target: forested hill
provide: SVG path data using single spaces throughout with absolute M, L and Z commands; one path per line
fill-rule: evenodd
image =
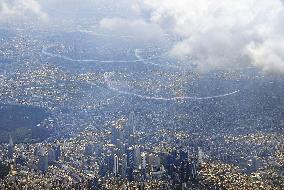
M 0 143 L 4 143 L 8 141 L 9 134 L 11 134 L 15 142 L 28 142 L 32 140 L 37 140 L 45 138 L 48 134 L 45 128 L 36 126 L 43 120 L 48 117 L 48 113 L 44 109 L 28 106 L 5 105 L 0 105 Z

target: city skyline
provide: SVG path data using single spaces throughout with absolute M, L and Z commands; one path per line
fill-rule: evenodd
M 284 50 L 284 0 L 214 0 L 176 0 L 0 0 L 0 189 L 7 190 L 59 189 L 74 190 L 225 190 L 281 190 L 284 186 Z

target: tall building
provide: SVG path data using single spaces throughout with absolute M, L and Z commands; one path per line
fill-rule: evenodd
M 123 154 L 127 154 L 126 153 L 127 144 L 126 144 L 123 142 L 119 141 L 117 146 L 118 150 L 118 154 L 120 158 Z
M 120 174 L 123 179 L 125 179 L 127 175 L 127 156 L 128 155 L 124 154 L 123 153 L 121 161 L 121 165 Z
M 141 165 L 142 169 L 144 169 L 145 170 L 147 166 L 147 153 L 146 152 L 142 152 L 141 155 Z
M 139 146 L 135 146 L 134 148 L 135 160 L 134 158 L 135 167 L 136 169 L 140 169 L 141 168 L 142 160 L 141 155 L 141 151 Z
M 198 147 L 198 162 L 199 164 L 203 163 L 203 160 L 204 154 L 202 150 L 202 148 Z
M 138 144 L 138 136 L 136 135 L 132 135 L 132 134 L 128 136 L 128 142 L 129 146 L 134 146 Z
M 188 155 L 188 159 L 190 160 L 194 160 L 196 157 L 196 152 L 194 147 L 190 147 L 187 149 Z
M 11 135 L 9 137 L 8 152 L 8 157 L 9 159 L 13 159 L 14 155 L 14 145 Z
M 85 153 L 84 151 L 85 156 L 92 156 L 94 152 L 94 146 L 91 144 L 86 144 L 85 147 Z
M 117 145 L 118 139 L 119 141 L 119 130 L 117 126 L 116 125 L 115 123 L 113 126 L 112 124 L 111 135 L 111 143 L 115 145 Z
M 113 162 L 114 160 L 113 167 L 113 172 L 114 176 L 117 176 L 119 173 L 119 159 L 117 155 L 115 153 L 114 157 Z
M 180 162 L 184 162 L 188 161 L 189 157 L 189 155 L 187 151 L 181 150 L 180 153 Z
M 108 171 L 108 169 L 107 160 L 109 159 L 105 158 L 104 160 L 99 163 L 99 175 L 103 177 L 106 176 L 106 175 Z
M 119 143 L 117 142 L 122 142 L 124 140 L 124 136 L 123 131 L 124 120 L 119 120 L 114 124 L 112 125 L 111 134 L 112 134 L 111 138 L 111 142 L 112 144 L 116 145 Z
M 58 161 L 60 160 L 61 156 L 61 146 L 59 145 L 57 145 L 54 150 L 55 150 L 55 160 Z
M 147 177 L 147 154 L 146 152 L 142 152 L 141 155 L 141 170 L 142 180 L 145 181 Z
M 127 161 L 128 165 L 126 166 L 130 167 L 133 167 L 134 169 L 135 161 L 135 151 L 133 147 L 129 147 L 127 150 Z
M 180 179 L 182 183 L 187 182 L 189 180 L 192 173 L 191 169 L 192 169 L 188 161 L 182 161 L 180 165 Z
M 127 175 L 129 180 L 132 181 L 133 181 L 133 176 L 134 178 L 133 174 L 135 167 L 135 152 L 133 147 L 129 147 L 127 150 Z
M 133 111 L 131 112 L 130 112 L 128 120 L 125 131 L 126 138 L 128 139 L 131 134 L 133 137 L 136 132 L 136 120 L 134 111 Z
M 39 152 L 39 160 L 38 167 L 41 172 L 45 173 L 48 169 L 48 157 L 46 153 L 44 148 L 41 147 L 41 148 Z
M 196 180 L 197 178 L 197 164 L 194 162 L 193 162 L 189 164 L 189 170 L 190 174 L 189 172 L 189 178 L 192 180 Z
M 109 151 L 107 154 L 106 158 L 106 162 L 105 163 L 107 167 L 107 174 L 110 176 L 112 176 L 114 172 L 114 157 L 113 153 Z
M 53 164 L 56 160 L 55 150 L 52 148 L 51 147 L 48 151 L 48 162 L 49 164 Z
M 101 157 L 103 150 L 103 145 L 100 143 L 99 143 L 95 145 L 95 151 L 96 157 Z
M 38 146 L 36 146 L 34 150 L 34 156 L 37 157 L 39 156 L 40 147 Z

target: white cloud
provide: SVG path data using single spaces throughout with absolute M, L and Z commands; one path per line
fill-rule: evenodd
M 28 19 L 39 20 L 46 20 L 47 18 L 47 14 L 43 12 L 40 5 L 37 1 L 33 0 L 0 0 L 0 21 L 5 22 L 5 21 L 13 19 L 13 20 L 17 19 L 22 20 Z
M 78 0 L 0 0 L 0 22 L 6 21 L 11 19 L 28 20 L 46 20 L 47 14 L 42 10 L 53 12 L 59 11 L 53 19 L 58 20 L 62 18 L 62 10 L 67 10 L 74 14 L 74 17 L 69 17 L 75 20 L 79 17 L 89 17 L 93 15 L 98 20 L 102 19 L 99 24 L 102 30 L 119 35 L 125 35 L 132 36 L 141 41 L 153 41 L 161 38 L 164 33 L 172 33 L 180 37 L 181 40 L 172 47 L 169 54 L 177 58 L 186 60 L 190 58 L 190 61 L 182 61 L 192 63 L 197 66 L 200 70 L 206 70 L 218 68 L 229 68 L 246 64 L 252 64 L 266 71 L 280 71 L 284 73 L 284 49 L 283 45 L 284 27 L 284 9 L 283 0 L 202 0 L 118 0 L 86 0 L 82 1 Z
M 182 40 L 173 47 L 171 51 L 171 55 L 180 58 L 190 57 L 200 70 L 205 70 L 223 67 L 230 67 L 246 63 L 250 63 L 266 71 L 280 71 L 284 72 L 284 48 L 283 44 L 284 28 L 284 9 L 282 0 L 240 0 L 236 1 L 232 0 L 201 0 L 197 1 L 193 0 L 178 0 L 174 1 L 170 0 L 143 0 L 145 5 L 152 11 L 151 21 L 158 24 L 168 31 L 180 36 Z
M 258 67 L 261 67 L 264 71 L 269 72 L 280 72 L 284 73 L 284 38 L 283 36 L 278 38 L 272 39 L 268 39 L 266 40 L 262 43 L 257 44 L 253 42 L 247 46 L 247 49 L 246 49 L 248 53 L 252 59 L 252 64 L 253 64 Z
M 104 30 L 105 31 L 113 33 L 111 34 L 122 35 L 132 37 L 139 41 L 153 41 L 153 40 L 157 41 L 163 37 L 163 30 L 157 24 L 153 23 L 149 23 L 141 19 L 137 19 L 131 20 L 132 19 L 112 18 L 105 18 L 100 21 L 100 28 Z

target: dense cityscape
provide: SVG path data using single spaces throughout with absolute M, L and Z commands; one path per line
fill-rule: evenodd
M 0 190 L 117 190 L 282 190 L 284 186 L 284 106 L 283 47 L 274 45 L 282 42 L 278 34 L 284 11 L 283 1 L 275 0 L 266 6 L 264 2 L 251 1 L 249 5 L 243 0 L 234 4 L 230 1 L 211 3 L 207 0 L 202 3 L 190 1 L 178 0 L 176 4 L 169 1 L 125 0 L 100 0 L 80 2 L 76 0 L 18 0 L 12 1 L 0 0 Z
M 122 118 L 105 127 L 103 131 L 98 131 L 92 128 L 88 128 L 83 132 L 68 139 L 60 141 L 31 144 L 20 144 L 14 145 L 12 137 L 10 137 L 9 144 L 1 146 L 2 158 L 10 168 L 9 174 L 1 184 L 1 189 L 238 189 L 281 189 L 283 185 L 282 169 L 284 160 L 283 153 L 283 137 L 275 134 L 271 136 L 259 134 L 253 136 L 233 137 L 228 136 L 224 138 L 225 142 L 221 145 L 207 144 L 199 144 L 201 137 L 193 138 L 194 134 L 190 135 L 180 131 L 173 132 L 162 130 L 155 132 L 156 134 L 140 132 L 137 128 L 135 113 L 131 112 L 128 119 Z M 254 153 L 249 152 L 249 145 L 259 147 Z M 267 155 L 260 156 L 255 152 L 262 152 Z M 265 144 L 265 150 L 259 148 Z M 235 149 L 237 143 L 238 147 Z

